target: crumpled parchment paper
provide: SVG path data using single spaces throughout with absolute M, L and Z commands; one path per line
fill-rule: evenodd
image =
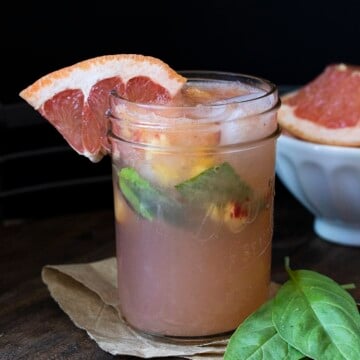
M 197 360 L 222 359 L 227 345 L 227 340 L 219 339 L 198 344 L 180 344 L 156 340 L 142 336 L 129 327 L 122 319 L 118 305 L 116 257 L 114 257 L 90 263 L 59 265 L 45 265 L 42 270 L 42 280 L 47 286 L 51 295 L 61 308 L 70 318 L 76 326 L 86 331 L 90 338 L 94 340 L 101 349 L 114 355 L 127 355 L 145 358 L 176 356 Z M 272 294 L 276 292 L 277 285 L 272 283 Z

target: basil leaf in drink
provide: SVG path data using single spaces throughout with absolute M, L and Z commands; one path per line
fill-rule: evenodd
M 227 346 L 224 356 L 224 360 L 253 360 L 257 359 L 274 360 L 296 360 L 304 358 L 304 355 L 291 346 L 279 336 L 272 322 L 272 309 L 273 301 L 270 300 L 259 308 L 256 312 L 249 316 L 237 329 L 232 335 Z
M 287 265 L 287 269 L 290 279 L 280 289 L 275 297 L 272 312 L 272 317 L 275 328 L 283 339 L 304 354 L 313 359 L 330 360 L 340 359 L 355 360 L 360 359 L 360 316 L 354 300 L 349 293 L 333 280 L 319 273 L 307 270 L 292 271 Z
M 154 216 L 152 208 L 141 202 L 139 194 L 140 191 L 147 191 L 150 193 L 154 193 L 154 191 L 151 187 L 149 183 L 140 178 L 140 177 L 136 171 L 130 168 L 124 168 L 118 172 L 119 186 L 124 196 L 129 203 L 135 211 L 143 217 L 149 220 L 153 220 Z
M 119 186 L 124 196 L 133 209 L 137 213 L 147 220 L 153 220 L 156 218 L 163 218 L 170 222 L 181 222 L 184 217 L 184 211 L 180 203 L 165 194 L 155 187 L 145 179 L 141 177 L 135 169 L 128 167 L 122 169 L 118 172 Z
M 235 201 L 240 203 L 253 197 L 253 190 L 244 182 L 230 165 L 226 162 L 210 168 L 202 172 L 198 175 L 175 186 L 178 191 L 188 200 L 197 203 L 202 206 L 211 203 L 217 205 L 225 204 L 230 201 Z

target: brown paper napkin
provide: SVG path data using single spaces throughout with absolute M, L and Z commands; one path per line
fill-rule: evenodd
M 150 339 L 142 336 L 127 326 L 122 319 L 119 309 L 117 295 L 117 288 L 116 257 L 107 259 L 92 263 L 61 265 L 47 265 L 42 270 L 42 280 L 47 286 L 51 295 L 76 326 L 85 330 L 90 337 L 96 342 L 101 349 L 114 355 L 128 355 L 146 358 L 157 357 L 177 356 L 197 360 L 222 359 L 228 340 L 217 340 L 196 344 L 176 344 Z M 277 285 L 272 283 L 272 292 L 276 291 Z

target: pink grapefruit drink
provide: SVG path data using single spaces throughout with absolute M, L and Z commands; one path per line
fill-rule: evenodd
M 188 80 L 179 93 L 167 105 L 145 104 L 126 100 L 115 92 L 110 96 L 111 133 L 110 137 L 113 174 L 119 294 L 122 314 L 129 325 L 143 333 L 168 337 L 189 339 L 223 335 L 230 333 L 250 314 L 267 300 L 269 289 L 272 239 L 275 149 L 278 132 L 276 113 L 278 106 L 278 94 L 275 86 L 265 80 L 245 75 L 209 72 L 188 72 L 181 74 Z
M 246 75 L 210 72 L 186 72 L 179 74 L 158 58 L 136 54 L 115 54 L 91 58 L 44 75 L 20 92 L 20 96 L 53 125 L 76 152 L 96 163 L 109 153 L 113 161 L 113 180 L 116 226 L 119 296 L 123 316 L 130 325 L 143 333 L 184 339 L 202 338 L 230 333 L 267 298 L 270 274 L 275 148 L 278 133 L 276 114 L 278 106 L 277 88 L 268 81 Z

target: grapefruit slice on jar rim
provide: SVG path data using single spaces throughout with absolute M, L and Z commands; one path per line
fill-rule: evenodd
M 164 62 L 155 57 L 131 54 L 101 56 L 89 59 L 47 74 L 20 92 L 20 96 L 26 101 L 55 127 L 76 152 L 87 157 L 94 162 L 100 161 L 102 157 L 110 152 L 110 144 L 107 136 L 108 120 L 105 114 L 108 107 L 108 98 L 110 90 L 115 90 L 123 97 L 131 101 L 160 104 L 166 103 L 174 97 L 185 83 L 186 79 L 172 69 Z

